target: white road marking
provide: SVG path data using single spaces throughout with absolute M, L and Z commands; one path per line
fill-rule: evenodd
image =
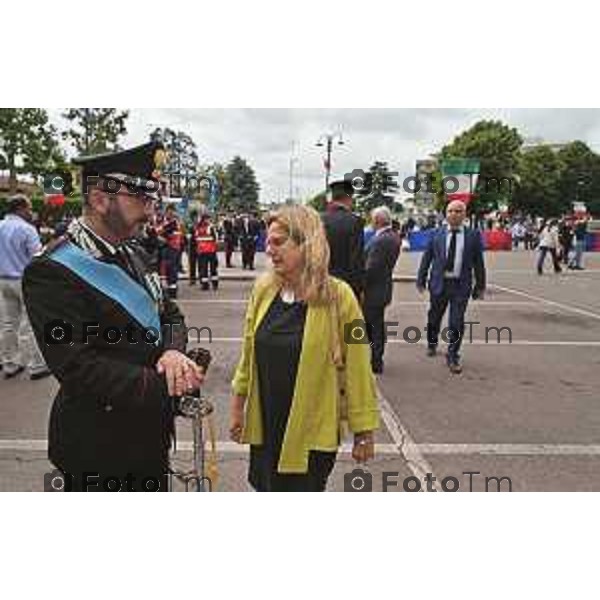
M 185 305 L 188 304 L 247 304 L 248 300 L 246 299 L 210 299 L 206 300 L 196 299 L 178 299 L 177 304 Z
M 467 342 L 466 345 L 487 346 L 496 346 L 500 345 L 509 346 L 526 346 L 555 347 L 600 347 L 600 341 L 555 341 L 533 340 L 516 340 L 511 343 L 508 343 L 504 341 L 500 344 L 493 342 L 486 342 L 483 340 L 475 340 L 471 343 Z
M 510 347 L 521 346 L 525 346 L 530 347 L 534 346 L 547 347 L 600 347 L 600 341 L 556 341 L 534 340 L 514 340 L 510 344 L 507 338 L 502 338 L 501 343 L 497 343 L 496 339 L 490 335 L 490 341 L 480 340 L 474 340 L 470 343 L 467 339 L 463 344 L 463 347 L 476 346 L 488 346 L 496 348 L 500 346 Z M 388 344 L 396 344 L 410 346 L 414 345 L 419 346 L 423 346 L 427 344 L 426 340 L 422 339 L 417 343 L 409 343 L 402 339 L 388 339 Z
M 519 290 L 495 284 L 490 284 L 490 287 L 506 292 L 533 300 L 537 301 L 537 302 L 551 306 L 595 319 L 600 320 L 600 315 L 591 311 L 574 306 L 554 301 Z
M 580 341 L 576 340 L 570 341 L 522 340 L 514 340 L 510 344 L 507 339 L 502 339 L 500 345 L 490 337 L 491 341 L 487 342 L 484 340 L 473 340 L 473 342 L 465 341 L 464 343 L 466 347 L 471 346 L 488 346 L 496 348 L 500 346 L 512 347 L 517 346 L 525 346 L 529 347 L 533 346 L 548 347 L 600 347 L 600 341 Z M 426 339 L 422 338 L 419 342 L 415 343 L 406 342 L 404 339 L 389 338 L 387 343 L 399 345 L 420 347 L 426 345 Z M 242 343 L 243 338 L 239 337 L 212 337 L 212 343 Z M 197 341 L 195 337 L 190 337 L 189 341 Z M 208 342 L 208 340 L 201 340 L 201 342 Z
M 469 307 L 473 307 L 484 308 L 488 306 L 539 306 L 539 302 L 529 301 L 494 301 L 485 300 L 481 301 L 470 301 Z M 426 304 L 429 305 L 429 303 Z
M 403 425 L 399 417 L 378 386 L 377 391 L 379 398 L 382 418 L 399 451 L 404 458 L 413 475 L 422 482 L 428 474 L 433 475 L 433 470 L 422 454 L 407 430 Z M 421 486 L 422 492 L 427 492 L 427 486 Z
M 446 455 L 512 455 L 547 456 L 600 456 L 600 445 L 576 444 L 437 444 L 419 444 L 419 449 L 423 454 Z
M 244 455 L 249 452 L 249 447 L 230 441 L 216 441 L 217 453 Z M 395 444 L 376 444 L 375 449 L 376 455 L 399 455 L 399 450 Z M 177 441 L 177 451 L 190 452 L 194 449 L 191 441 Z M 351 455 L 352 451 L 352 445 L 344 443 L 338 452 L 343 455 Z
M 600 456 L 600 444 L 518 444 L 510 443 L 478 444 L 442 443 L 415 443 L 400 421 L 386 399 L 380 396 L 383 419 L 396 444 L 376 444 L 376 455 L 403 455 L 416 477 L 432 472 L 428 462 L 424 459 L 424 455 L 481 455 L 514 456 L 522 455 L 533 456 Z M 47 439 L 2 439 L 0 443 L 0 451 L 47 451 Z M 221 454 L 246 455 L 249 448 L 229 441 L 217 441 L 217 452 Z M 192 441 L 177 441 L 177 452 L 192 452 Z M 350 455 L 352 451 L 351 445 L 345 443 L 340 450 L 341 455 Z
M 47 451 L 48 443 L 46 439 L 0 439 L 0 451 Z M 230 441 L 216 441 L 217 453 L 240 455 L 244 455 L 248 453 L 248 446 L 244 446 Z M 394 444 L 376 444 L 376 454 L 383 455 L 399 455 L 399 448 Z M 192 442 L 185 440 L 177 440 L 177 452 L 191 452 L 193 448 Z M 352 446 L 344 443 L 339 452 L 343 455 L 352 453 Z
M 47 451 L 48 447 L 48 443 L 46 439 L 4 439 L 0 441 L 0 450 L 4 450 L 17 451 L 21 450 L 36 451 Z
M 212 343 L 236 343 L 241 344 L 244 338 L 240 337 L 212 337 Z M 198 341 L 193 337 L 188 335 L 188 341 Z M 200 342 L 208 342 L 209 340 L 200 339 Z
M 224 304 L 240 304 L 245 305 L 249 301 L 246 299 L 209 299 L 205 300 L 199 299 L 178 299 L 177 303 L 182 305 L 191 304 L 197 305 Z M 472 301 L 469 306 L 478 306 L 482 307 L 495 306 L 538 306 L 540 302 L 528 301 L 489 301 Z M 393 306 L 418 306 L 429 307 L 429 301 L 398 301 L 393 303 Z
M 521 274 L 521 273 L 530 275 L 535 272 L 536 266 L 535 264 L 529 269 L 493 269 L 488 268 L 487 270 L 491 275 L 498 274 Z M 600 269 L 587 269 L 584 271 L 575 271 L 563 272 L 563 276 L 570 276 L 580 277 L 586 274 L 600 273 Z

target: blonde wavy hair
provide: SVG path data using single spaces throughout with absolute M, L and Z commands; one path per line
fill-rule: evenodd
M 289 205 L 272 212 L 267 219 L 268 227 L 275 223 L 286 232 L 292 242 L 299 246 L 302 255 L 303 263 L 300 279 L 300 288 L 306 301 L 312 304 L 328 304 L 334 300 L 334 291 L 329 274 L 330 249 L 320 215 L 314 208 L 301 205 Z M 278 286 L 283 284 L 282 278 L 272 270 L 269 276 Z

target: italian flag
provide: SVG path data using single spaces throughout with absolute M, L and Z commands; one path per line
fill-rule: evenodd
M 444 180 L 444 189 L 448 202 L 459 200 L 468 205 L 473 198 L 476 189 L 480 171 L 480 161 L 477 159 L 464 159 L 449 159 L 441 161 L 441 169 Z

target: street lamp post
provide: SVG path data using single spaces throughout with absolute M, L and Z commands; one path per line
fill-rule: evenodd
M 293 203 L 294 194 L 293 191 L 293 173 L 294 163 L 295 163 L 297 159 L 296 159 L 292 156 L 291 158 L 290 156 L 289 167 L 289 201 Z
M 294 170 L 294 166 L 299 160 L 294 156 L 295 146 L 295 142 L 292 142 L 291 152 L 290 156 L 289 165 L 289 200 L 292 204 L 294 200 L 294 188 L 293 184 Z
M 333 134 L 325 134 L 320 137 L 316 144 L 317 147 L 326 147 L 326 153 L 327 155 L 325 165 L 325 189 L 327 194 L 329 187 L 329 183 L 331 172 L 331 160 L 334 142 L 337 140 L 337 145 L 340 146 L 344 145 L 344 141 L 341 133 L 337 133 Z

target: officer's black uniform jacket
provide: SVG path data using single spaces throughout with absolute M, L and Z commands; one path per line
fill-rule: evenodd
M 253 218 L 248 218 L 247 227 L 245 226 L 244 219 L 240 217 L 234 226 L 234 230 L 236 233 L 238 239 L 242 245 L 246 245 L 255 243 L 260 233 L 260 229 L 259 222 Z
M 155 365 L 162 353 L 169 348 L 185 351 L 186 337 L 183 316 L 176 305 L 162 296 L 159 279 L 147 271 L 142 248 L 138 245 L 124 245 L 114 249 L 95 236 L 92 231 L 79 224 L 80 234 L 83 227 L 86 244 L 93 243 L 98 260 L 117 264 L 134 280 L 142 285 L 157 304 L 162 325 L 172 324 L 172 336 L 169 331 L 158 346 L 142 341 L 142 329 L 121 305 L 51 258 L 56 247 L 47 249 L 41 256 L 35 258 L 24 274 L 23 288 L 26 305 L 38 343 L 50 369 L 61 384 L 51 410 L 49 429 L 49 458 L 60 469 L 70 472 L 86 469 L 96 472 L 132 473 L 147 471 L 153 475 L 167 466 L 174 417 L 164 375 L 157 374 Z M 59 318 L 72 326 L 72 342 L 67 344 L 47 344 L 49 324 Z M 107 327 L 117 327 L 123 332 L 129 324 L 129 338 L 138 341 L 131 344 L 124 332 L 119 343 L 110 343 L 105 337 Z M 85 323 L 98 324 L 97 335 L 90 335 L 86 344 L 83 332 Z M 75 239 L 76 246 L 81 247 L 80 239 Z
M 232 245 L 237 245 L 237 231 L 235 225 L 233 221 L 229 219 L 225 219 L 222 224 L 223 231 L 224 241 Z
M 330 249 L 330 274 L 347 282 L 353 289 L 358 298 L 364 290 L 365 278 L 364 237 L 364 223 L 362 219 L 345 208 L 340 206 L 327 213 L 322 217 Z

